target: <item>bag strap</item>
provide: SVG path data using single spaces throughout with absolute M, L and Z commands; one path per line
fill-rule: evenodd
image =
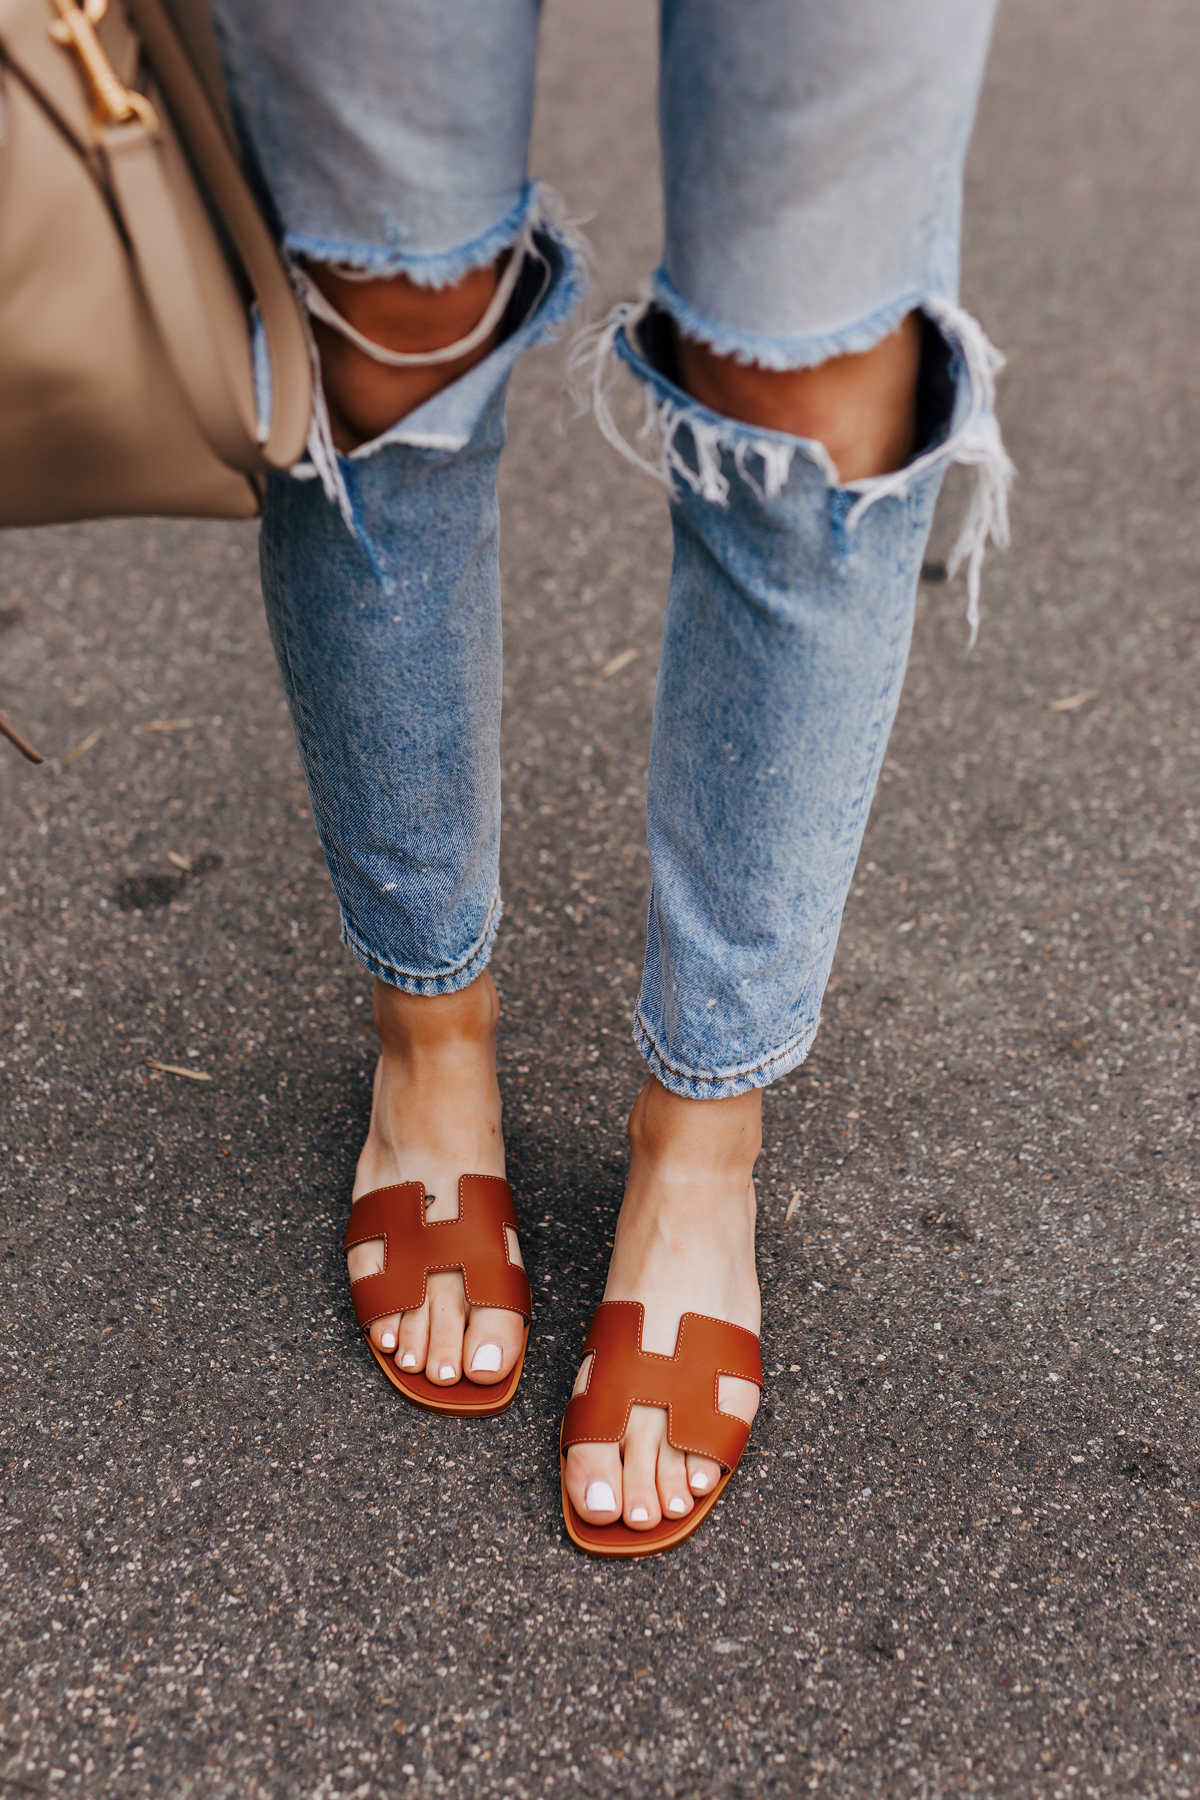
M 238 140 L 225 82 L 216 34 L 207 0 L 161 0 L 162 9 L 202 88 L 210 106 L 234 151 L 238 155 Z
M 205 296 L 193 283 L 191 306 L 182 305 L 179 255 L 182 246 L 185 271 L 192 267 L 158 147 L 139 122 L 116 126 L 106 136 L 113 180 L 156 322 L 177 373 L 217 451 L 232 465 L 250 472 L 289 469 L 305 452 L 313 404 L 313 367 L 305 323 L 287 271 L 243 173 L 228 134 L 159 0 L 127 0 L 127 7 L 157 81 L 205 191 L 239 259 L 260 310 L 270 368 L 272 417 L 265 442 L 259 443 L 251 371 L 232 368 L 226 342 L 206 315 Z M 199 0 L 188 0 L 185 13 L 201 15 Z

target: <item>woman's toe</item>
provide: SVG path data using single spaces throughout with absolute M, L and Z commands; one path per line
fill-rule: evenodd
M 665 1415 L 660 1410 L 633 1406 L 623 1448 L 623 1515 L 626 1523 L 635 1528 L 648 1529 L 659 1522 L 662 1516 L 656 1484 L 656 1471 L 660 1447 L 665 1443 Z
M 524 1337 L 524 1324 L 520 1315 L 506 1310 L 491 1308 L 475 1308 L 471 1315 L 463 1347 L 463 1369 L 468 1378 L 483 1384 L 495 1383 L 507 1376 L 515 1365 Z
M 414 1373 L 424 1367 L 427 1359 L 429 1338 L 429 1323 L 427 1306 L 405 1313 L 400 1321 L 395 1349 L 395 1360 L 400 1370 Z
M 428 1352 L 424 1371 L 431 1381 L 445 1385 L 457 1382 L 461 1373 L 465 1311 L 461 1290 L 458 1296 L 441 1292 L 432 1294 L 429 1304 L 430 1319 Z
M 401 1320 L 399 1314 L 372 1322 L 369 1332 L 370 1340 L 374 1347 L 385 1354 L 392 1354 L 396 1351 Z
M 694 1504 L 689 1491 L 687 1466 L 684 1454 L 674 1448 L 664 1439 L 659 1450 L 657 1469 L 657 1491 L 663 1515 L 669 1518 L 681 1518 L 690 1513 Z
M 699 1498 L 712 1491 L 721 1477 L 721 1465 L 712 1460 L 689 1454 L 686 1459 L 688 1486 L 693 1496 Z
M 370 1241 L 352 1246 L 347 1253 L 347 1270 L 351 1284 L 381 1273 L 384 1268 L 386 1249 L 383 1239 Z M 369 1339 L 373 1346 L 385 1354 L 394 1351 L 399 1320 L 397 1315 L 373 1321 L 369 1329 Z M 391 1336 L 391 1343 L 384 1341 Z
M 571 1447 L 567 1461 L 567 1492 L 573 1506 L 590 1524 L 612 1524 L 620 1516 L 622 1501 L 622 1468 L 619 1450 L 615 1444 L 585 1444 Z

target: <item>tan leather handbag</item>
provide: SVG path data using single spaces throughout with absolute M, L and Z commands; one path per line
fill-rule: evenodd
M 0 526 L 27 526 L 106 516 L 145 514 L 243 518 L 260 510 L 264 474 L 292 466 L 304 452 L 313 404 L 312 360 L 303 316 L 286 268 L 240 167 L 207 11 L 199 0 L 0 0 Z M 270 426 L 260 429 L 252 357 L 251 305 L 261 318 L 270 372 Z

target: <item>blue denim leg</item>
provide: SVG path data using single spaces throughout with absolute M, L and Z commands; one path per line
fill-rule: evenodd
M 568 247 L 546 235 L 537 240 L 546 266 L 531 270 L 531 282 L 549 287 L 522 322 L 483 363 L 338 465 L 353 522 L 351 531 L 317 479 L 273 478 L 260 537 L 263 584 L 274 645 L 288 697 L 317 827 L 342 912 L 344 942 L 371 972 L 410 993 L 447 993 L 465 986 L 485 967 L 499 918 L 501 635 L 496 469 L 505 438 L 504 394 L 518 355 L 564 320 L 578 298 L 579 270 Z
M 919 569 L 946 458 L 933 453 L 900 494 L 884 494 L 862 509 L 860 493 L 837 486 L 821 446 L 736 424 L 692 403 L 623 336 L 617 347 L 661 408 L 671 408 L 674 559 L 655 700 L 647 807 L 652 883 L 645 966 L 634 1035 L 654 1074 L 672 1091 L 698 1099 L 738 1094 L 776 1079 L 803 1059 L 816 1031 L 847 893 L 902 687 L 912 628 Z
M 801 1059 L 813 1034 L 847 888 L 903 678 L 920 557 L 942 471 L 951 459 L 973 463 L 978 485 L 955 556 L 969 559 L 972 626 L 985 536 L 1005 541 L 1008 465 L 993 415 L 995 353 L 956 301 L 962 166 L 996 0 L 663 0 L 662 129 L 667 232 L 654 294 L 683 330 L 720 351 L 781 370 L 867 348 L 918 308 L 953 352 L 955 394 L 945 437 L 895 475 L 842 487 L 819 446 L 726 421 L 693 404 L 630 337 L 646 308 L 619 307 L 579 354 L 602 427 L 619 441 L 604 396 L 614 348 L 645 384 L 663 448 L 656 472 L 672 490 L 676 551 L 655 718 L 648 808 L 654 897 L 637 1039 L 664 1083 L 685 1095 L 729 1095 L 768 1081 Z M 350 947 L 384 978 L 417 993 L 462 987 L 484 964 L 497 920 L 499 630 L 494 469 L 503 439 L 503 391 L 515 354 L 569 308 L 578 281 L 560 232 L 553 283 L 531 318 L 470 375 L 347 460 L 314 434 L 309 486 L 274 482 L 264 533 L 264 576 L 275 639 Z M 539 0 L 238 0 L 213 0 L 236 107 L 294 253 L 440 286 L 493 259 L 537 217 L 555 239 L 525 174 Z
M 670 1090 L 696 1098 L 730 1096 L 770 1082 L 802 1060 L 815 1033 L 847 892 L 903 682 L 921 559 L 943 473 L 952 460 L 973 466 L 976 486 L 950 564 L 967 563 L 970 631 L 977 630 L 980 568 L 987 538 L 1007 542 L 1007 490 L 1013 472 L 996 427 L 994 376 L 1002 360 L 957 301 L 962 172 L 995 6 L 985 0 L 664 0 L 661 106 L 666 225 L 664 259 L 642 304 L 622 304 L 572 347 L 572 385 L 612 443 L 669 488 L 676 546 L 655 705 L 646 814 L 652 879 L 645 972 L 633 1029 L 652 1070 Z M 673 380 L 673 329 L 747 363 L 782 371 L 869 349 L 911 313 L 922 314 L 928 366 L 919 407 L 919 453 L 899 472 L 843 485 L 822 446 L 724 419 L 694 402 Z M 646 438 L 660 447 L 643 456 L 620 436 L 607 401 L 616 353 L 646 389 Z
M 344 941 L 372 972 L 411 993 L 447 993 L 469 982 L 485 964 L 499 915 L 498 871 L 501 656 L 495 469 L 504 436 L 502 395 L 495 396 L 468 451 L 454 457 L 395 444 L 347 476 L 361 537 L 352 537 L 317 483 L 273 478 L 261 536 L 262 577 L 270 627 L 291 709 L 316 823 L 342 913 Z

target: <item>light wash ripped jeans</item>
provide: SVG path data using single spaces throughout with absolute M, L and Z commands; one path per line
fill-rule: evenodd
M 1005 541 L 1008 465 L 993 416 L 995 351 L 956 302 L 962 173 L 995 0 L 662 0 L 661 110 L 667 241 L 646 296 L 582 335 L 571 355 L 574 382 L 615 444 L 669 487 L 675 552 L 655 701 L 647 816 L 652 878 L 645 969 L 633 1029 L 650 1069 L 672 1092 L 704 1099 L 764 1086 L 801 1062 L 814 1038 L 845 901 L 903 682 L 922 556 L 940 483 L 952 460 L 975 464 L 978 481 L 957 554 L 968 559 L 973 627 L 984 537 Z M 370 971 L 407 992 L 437 994 L 463 988 L 486 966 L 499 917 L 501 648 L 496 481 L 508 377 L 520 352 L 564 326 L 582 291 L 580 256 L 552 196 L 526 178 L 539 6 L 532 0 L 214 0 L 237 115 L 292 256 L 445 286 L 514 245 L 519 272 L 499 345 L 469 373 L 346 458 L 317 424 L 305 465 L 271 483 L 261 557 L 271 628 L 348 946 Z M 822 446 L 714 415 L 678 387 L 670 322 L 717 351 L 782 371 L 871 347 L 916 308 L 925 315 L 917 454 L 900 474 L 843 485 Z M 652 457 L 622 441 L 608 407 L 609 384 L 621 363 L 645 389 Z

